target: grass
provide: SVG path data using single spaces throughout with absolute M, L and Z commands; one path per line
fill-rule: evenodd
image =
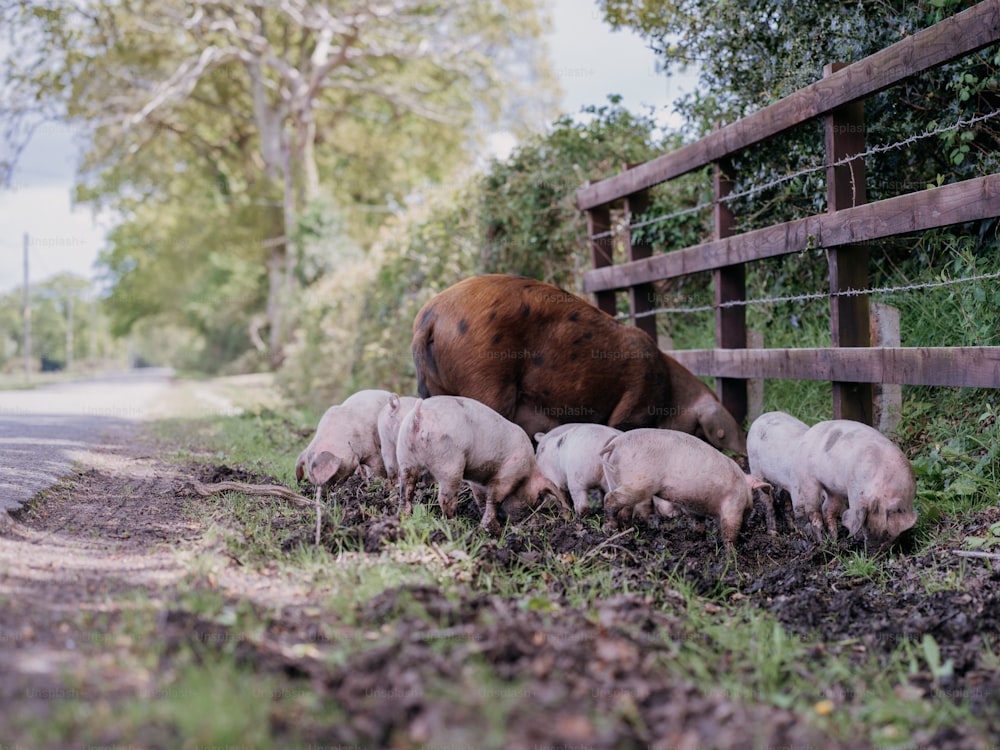
M 840 556 L 840 561 L 843 568 L 843 575 L 848 578 L 856 578 L 874 581 L 883 581 L 887 575 L 884 562 L 868 555 L 866 551 L 852 551 Z
M 859 657 L 852 644 L 830 644 L 788 630 L 775 616 L 728 585 L 697 591 L 679 569 L 652 555 L 646 573 L 627 577 L 603 554 L 561 554 L 510 525 L 498 541 L 489 540 L 469 518 L 443 519 L 438 509 L 419 504 L 401 526 L 401 538 L 378 553 L 364 553 L 362 542 L 342 528 L 345 498 L 331 502 L 322 549 L 311 545 L 312 512 L 284 503 L 229 492 L 206 503 L 210 519 L 198 551 L 188 559 L 188 576 L 160 602 L 139 594 L 122 601 L 120 617 L 81 613 L 91 631 L 109 632 L 129 646 L 127 660 L 147 682 L 142 699 L 115 698 L 97 702 L 70 699 L 59 703 L 53 721 L 24 730 L 40 745 L 58 745 L 67 741 L 187 747 L 226 746 L 275 747 L 274 726 L 283 726 L 282 745 L 292 746 L 344 721 L 343 707 L 310 691 L 303 682 L 255 672 L 237 657 L 240 642 L 259 643 L 270 621 L 282 615 L 228 595 L 218 580 L 227 566 L 256 573 L 279 585 L 307 592 L 317 637 L 294 646 L 335 670 L 368 652 L 399 646 L 415 627 L 447 630 L 449 622 L 414 596 L 398 595 L 381 619 L 372 620 L 370 608 L 381 595 L 408 587 L 431 587 L 454 603 L 495 596 L 514 610 L 553 623 L 572 622 L 576 612 L 601 633 L 603 605 L 625 595 L 640 597 L 671 623 L 650 633 L 636 625 L 618 624 L 616 632 L 644 641 L 658 639 L 645 658 L 658 674 L 741 704 L 774 706 L 844 742 L 863 738 L 876 745 L 904 744 L 944 726 L 981 725 L 964 704 L 910 688 L 914 675 L 930 675 L 935 685 L 948 676 L 949 663 L 931 641 L 902 639 L 887 652 Z M 920 484 L 918 550 L 946 541 L 956 546 L 970 536 L 961 525 L 961 514 L 995 503 L 998 475 L 993 457 L 996 422 L 980 403 L 974 418 L 967 419 L 977 399 L 966 393 L 933 414 L 909 407 L 899 434 L 913 446 L 931 446 L 915 455 Z M 312 417 L 243 405 L 240 415 L 159 422 L 155 428 L 164 444 L 188 446 L 171 454 L 175 462 L 227 463 L 293 485 L 292 467 L 314 424 Z M 435 729 L 425 740 L 431 744 L 468 743 L 500 748 L 508 718 L 535 702 L 527 686 L 482 657 L 472 655 L 460 681 L 427 676 L 427 693 L 453 704 L 468 723 Z M 162 610 L 185 613 L 225 630 L 231 639 L 210 649 L 196 639 L 178 646 L 166 643 L 159 624 Z M 839 585 L 865 580 L 887 586 L 899 561 L 855 552 L 834 555 L 829 563 Z M 965 561 L 922 577 L 925 593 L 961 589 L 967 580 Z M 523 559 L 502 568 L 480 564 L 485 546 L 523 540 Z M 433 651 L 446 658 L 469 646 L 468 638 L 434 640 Z M 621 695 L 613 716 L 638 721 L 634 695 Z M 807 414 L 816 396 L 806 392 L 801 403 Z

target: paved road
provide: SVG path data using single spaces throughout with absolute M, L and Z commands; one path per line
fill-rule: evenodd
M 61 384 L 20 391 L 0 391 L 0 513 L 17 509 L 37 493 L 51 486 L 71 471 L 75 462 L 84 459 L 90 450 L 145 416 L 155 400 L 168 386 L 171 370 L 150 368 L 97 379 Z

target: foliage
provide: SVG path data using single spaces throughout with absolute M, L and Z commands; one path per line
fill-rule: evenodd
M 280 384 L 287 393 L 294 394 L 299 403 L 320 412 L 333 403 L 337 403 L 361 387 L 353 378 L 352 372 L 356 364 L 356 349 L 362 340 L 359 333 L 362 326 L 364 301 L 371 282 L 372 265 L 370 260 L 356 256 L 342 258 L 336 269 L 303 291 L 296 302 L 295 313 L 298 323 L 286 351 L 285 361 L 278 375 Z
M 30 288 L 31 326 L 31 345 L 33 369 L 79 369 L 83 362 L 90 366 L 120 356 L 120 347 L 112 339 L 109 322 L 103 312 L 90 281 L 64 272 Z M 23 371 L 23 327 L 24 315 L 23 286 L 0 297 L 0 371 Z
M 984 536 L 968 536 L 965 540 L 965 546 L 970 550 L 981 549 L 988 550 L 996 546 L 1000 545 L 1000 522 L 989 525 Z
M 582 264 L 588 260 L 585 218 L 576 207 L 576 191 L 588 180 L 599 179 L 628 165 L 647 161 L 659 153 L 679 145 L 679 138 L 659 132 L 651 116 L 632 113 L 622 107 L 617 97 L 609 96 L 609 105 L 585 108 L 578 119 L 565 116 L 555 121 L 545 135 L 528 140 L 505 160 L 492 162 L 481 182 L 477 197 L 482 251 L 481 272 L 514 272 L 573 288 L 578 284 Z M 663 206 L 680 200 L 672 188 L 664 198 Z
M 921 493 L 943 508 L 959 508 L 987 506 L 996 502 L 997 487 L 1000 482 L 1000 445 L 998 441 L 995 394 L 974 391 L 954 393 L 938 399 L 936 403 L 928 399 L 938 396 L 930 388 L 911 389 L 905 411 L 906 417 L 901 428 L 901 437 L 924 443 L 924 447 L 913 462 Z M 984 405 L 982 395 L 989 399 Z
M 676 104 L 686 119 L 685 136 L 697 137 L 755 111 L 823 77 L 827 63 L 857 61 L 974 4 L 963 0 L 941 0 L 918 4 L 900 2 L 793 5 L 753 0 L 747 3 L 655 2 L 648 0 L 600 0 L 599 5 L 612 27 L 637 30 L 659 54 L 662 70 L 668 75 L 690 64 L 698 64 L 700 87 Z M 957 129 L 950 125 L 1000 108 L 1000 50 L 993 46 L 865 99 L 865 145 L 887 146 L 940 129 L 944 131 L 865 158 L 867 199 L 881 199 L 997 171 L 1000 135 L 995 119 Z M 729 203 L 742 232 L 826 210 L 823 123 L 807 122 L 732 158 L 725 171 L 739 197 Z M 871 280 L 874 286 L 907 286 L 996 272 L 997 222 L 992 220 L 878 242 L 871 247 Z M 904 346 L 994 344 L 998 310 L 994 281 L 985 279 L 956 285 L 882 295 L 878 299 L 901 308 Z M 829 346 L 829 306 L 825 299 L 797 300 L 748 306 L 747 326 L 764 334 L 767 347 Z M 747 284 L 749 298 L 796 297 L 825 289 L 827 268 L 822 248 L 748 265 Z M 816 418 L 829 417 L 828 387 L 822 383 L 767 382 L 765 396 L 768 408 L 786 408 Z M 713 346 L 712 313 L 661 314 L 658 326 L 679 348 Z M 658 301 L 662 307 L 694 307 L 711 304 L 710 278 L 704 274 L 657 284 Z M 704 238 L 710 226 L 707 207 L 697 216 Z M 652 240 L 658 250 L 675 246 L 669 236 Z M 634 231 L 632 239 L 648 237 L 655 225 Z M 707 194 L 690 202 L 709 204 Z
M 382 387 L 405 392 L 414 392 L 414 373 L 409 349 L 415 312 L 435 293 L 472 274 L 496 272 L 528 275 L 575 288 L 584 258 L 588 257 L 585 218 L 575 207 L 575 191 L 588 179 L 595 179 L 623 163 L 651 157 L 663 144 L 649 117 L 629 113 L 615 99 L 606 106 L 587 109 L 580 121 L 563 116 L 546 133 L 526 140 L 508 159 L 491 162 L 484 176 L 473 177 L 458 186 L 429 191 L 404 214 L 390 222 L 373 251 L 370 283 L 330 281 L 303 295 L 307 308 L 281 379 L 291 393 L 311 404 L 336 402 L 358 387 Z M 313 370 L 320 379 L 304 374 Z
M 317 252 L 304 252 L 303 236 L 312 230 L 312 203 L 324 200 L 355 245 L 367 245 L 383 221 L 413 190 L 444 180 L 463 164 L 487 127 L 518 131 L 541 118 L 551 77 L 536 42 L 544 27 L 533 0 L 484 0 L 448 5 L 418 0 L 393 0 L 376 8 L 365 2 L 314 3 L 303 0 L 184 5 L 155 0 L 131 3 L 14 1 L 0 5 L 0 22 L 14 51 L 3 62 L 0 80 L 18 124 L 3 132 L 15 151 L 49 105 L 85 128 L 87 137 L 79 198 L 116 209 L 123 218 L 103 259 L 115 289 L 110 301 L 118 332 L 130 331 L 143 318 L 191 328 L 204 342 L 204 367 L 214 369 L 266 339 L 270 358 L 277 362 L 289 323 L 288 306 L 304 266 L 316 265 Z
M 686 132 L 696 137 L 748 114 L 822 78 L 827 63 L 856 61 L 972 5 L 964 0 L 938 0 L 929 4 L 894 2 L 866 3 L 776 4 L 760 0 L 744 3 L 711 3 L 704 0 L 664 3 L 645 0 L 600 0 L 605 19 L 615 28 L 632 28 L 645 37 L 658 54 L 666 74 L 697 62 L 701 86 L 677 104 L 687 120 Z M 865 145 L 888 145 L 997 109 L 1000 99 L 997 72 L 1000 50 L 988 48 L 865 100 Z M 822 122 L 808 122 L 734 157 L 727 173 L 734 181 L 734 192 L 755 191 L 729 203 L 743 231 L 824 211 L 826 205 Z M 954 129 L 866 158 L 868 199 L 875 200 L 996 171 L 999 133 L 994 120 L 971 128 Z M 785 260 L 756 264 L 752 271 L 766 288 L 782 286 Z M 879 247 L 892 263 L 908 258 L 912 242 L 892 239 Z M 995 221 L 959 230 L 984 239 L 992 236 Z M 759 189 L 779 178 L 818 166 L 818 170 Z M 807 290 L 822 288 L 811 279 L 802 279 Z M 876 284 L 882 268 L 876 267 Z

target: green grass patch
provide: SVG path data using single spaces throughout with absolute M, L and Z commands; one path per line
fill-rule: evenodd
M 874 744 L 900 744 L 930 736 L 941 727 L 983 726 L 965 702 L 947 700 L 934 692 L 948 684 L 949 656 L 937 641 L 905 636 L 888 648 L 870 649 L 857 637 L 834 643 L 786 625 L 751 593 L 759 562 L 721 555 L 707 538 L 698 560 L 680 558 L 654 534 L 634 532 L 601 549 L 558 551 L 546 535 L 531 530 L 560 522 L 545 510 L 531 522 L 507 525 L 496 540 L 484 534 L 471 514 L 445 520 L 437 506 L 420 502 L 376 551 L 365 551 L 364 527 L 393 515 L 389 488 L 376 481 L 367 493 L 355 486 L 338 489 L 327 497 L 320 548 L 313 545 L 314 513 L 283 502 L 228 492 L 203 503 L 211 521 L 182 588 L 167 604 L 234 635 L 232 642 L 205 652 L 199 644 L 181 650 L 168 670 L 159 674 L 150 700 L 116 711 L 115 738 L 137 741 L 263 746 L 275 743 L 275 728 L 260 716 L 283 722 L 282 742 L 318 735 L 351 719 L 334 700 L 311 693 L 303 684 L 250 673 L 234 659 L 239 637 L 254 643 L 281 612 L 240 605 L 215 587 L 222 566 L 235 565 L 306 591 L 325 640 L 316 651 L 330 670 L 355 668 L 366 654 L 401 648 L 414 631 L 497 628 L 497 615 L 462 609 L 467 603 L 499 600 L 515 622 L 535 622 L 541 637 L 581 614 L 591 626 L 638 643 L 656 643 L 642 667 L 671 685 L 691 683 L 706 695 L 721 695 L 736 704 L 792 711 L 799 721 L 846 743 L 862 738 Z M 928 394 L 910 393 L 898 437 L 914 458 L 919 480 L 917 551 L 941 544 L 994 546 L 992 526 L 975 533 L 962 526 L 962 516 L 987 507 L 998 480 L 993 412 L 971 393 L 951 395 L 946 410 L 919 406 L 932 402 Z M 431 640 L 431 651 L 444 661 L 470 651 L 460 678 L 422 674 L 426 696 L 449 705 L 450 724 L 436 726 L 422 742 L 466 741 L 474 734 L 478 745 L 501 748 L 510 720 L 538 702 L 530 670 L 511 675 L 502 659 L 485 659 L 467 636 Z M 188 447 L 173 454 L 175 461 L 231 466 L 294 486 L 293 463 L 315 428 L 313 416 L 250 408 L 238 415 L 159 423 L 161 439 Z M 873 585 L 883 591 L 909 561 L 841 549 L 831 542 L 813 564 L 826 567 L 837 589 Z M 917 579 L 924 595 L 962 591 L 970 580 L 965 562 L 936 565 Z M 626 596 L 670 625 L 605 625 L 606 605 Z M 125 628 L 139 649 L 162 654 L 144 604 Z M 641 700 L 633 695 L 617 704 L 601 721 L 641 725 Z M 796 403 L 809 422 L 822 418 L 820 384 L 807 384 Z M 68 707 L 54 736 L 84 736 L 95 725 Z M 260 695 L 245 695 L 245 686 L 216 701 L 218 716 L 191 707 L 240 681 L 259 686 Z M 579 534 L 600 535 L 600 518 L 586 519 Z M 448 606 L 424 599 L 422 591 L 438 591 Z

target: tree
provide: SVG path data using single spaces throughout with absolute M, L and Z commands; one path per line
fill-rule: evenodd
M 534 3 L 528 0 L 476 0 L 445 4 L 423 0 L 241 0 L 237 2 L 145 0 L 74 2 L 22 0 L 1 5 L 0 22 L 25 32 L 35 52 L 22 48 L 8 60 L 7 89 L 17 94 L 19 118 L 27 119 L 27 99 L 65 101 L 68 116 L 91 127 L 85 198 L 104 201 L 127 212 L 137 204 L 136 196 L 169 202 L 170 172 L 198 172 L 229 198 L 257 208 L 261 245 L 267 250 L 267 307 L 272 361 L 279 363 L 286 327 L 283 308 L 294 283 L 297 256 L 290 244 L 298 219 L 327 183 L 341 208 L 357 202 L 392 206 L 418 181 L 412 171 L 394 172 L 391 161 L 434 156 L 439 169 L 455 165 L 485 119 L 510 124 L 504 114 L 513 71 L 545 77 L 534 42 L 541 29 Z M 370 131 L 389 134 L 389 173 L 370 177 L 381 190 L 374 195 L 361 184 L 341 184 L 339 177 L 359 178 L 336 137 L 344 134 L 356 141 Z
M 71 369 L 81 360 L 94 360 L 109 352 L 106 321 L 96 313 L 93 283 L 72 273 L 62 273 L 31 286 L 30 299 L 32 334 L 32 356 L 48 367 Z M 7 366 L 9 361 L 23 356 L 22 346 L 23 316 L 23 286 L 0 298 L 0 368 Z
M 676 103 L 688 119 L 687 135 L 702 136 L 721 123 L 732 122 L 822 78 L 826 63 L 857 61 L 974 4 L 968 0 L 934 0 L 926 4 L 889 0 L 877 2 L 781 3 L 759 0 L 734 3 L 686 0 L 664 3 L 651 0 L 598 0 L 607 21 L 615 28 L 628 27 L 640 32 L 658 54 L 666 74 L 691 63 L 699 65 L 700 89 Z M 869 145 L 890 145 L 1000 107 L 997 82 L 1000 55 L 995 47 L 941 67 L 865 100 L 865 127 Z M 959 128 L 866 158 L 868 196 L 874 200 L 996 170 L 1000 132 L 994 119 L 972 128 Z M 779 176 L 822 164 L 824 144 L 822 126 L 811 121 L 733 158 L 734 193 L 772 181 Z M 754 194 L 743 201 L 731 204 L 744 230 L 821 211 L 825 208 L 825 176 L 821 171 Z M 911 241 L 897 242 L 900 255 L 908 254 Z

